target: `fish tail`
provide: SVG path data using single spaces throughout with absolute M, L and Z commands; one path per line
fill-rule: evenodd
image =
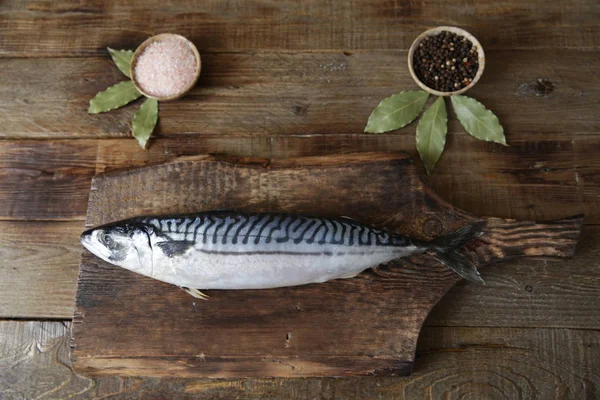
M 470 281 L 481 284 L 485 284 L 478 271 L 475 264 L 467 257 L 460 252 L 460 248 L 476 237 L 480 236 L 482 232 L 482 224 L 473 224 L 459 229 L 447 235 L 436 238 L 428 244 L 428 250 L 432 250 L 435 252 L 434 257 L 439 261 L 462 277 Z

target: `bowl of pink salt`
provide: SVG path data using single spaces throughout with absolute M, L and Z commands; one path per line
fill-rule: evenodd
M 181 35 L 166 33 L 150 37 L 137 48 L 132 58 L 130 75 L 135 86 L 141 93 L 147 97 L 163 101 L 178 99 L 186 94 L 195 86 L 201 71 L 201 60 L 200 55 L 193 43 Z

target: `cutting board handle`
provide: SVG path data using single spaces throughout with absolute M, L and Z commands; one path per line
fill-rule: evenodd
M 185 377 L 293 377 L 371 375 L 408 375 L 412 370 L 419 331 L 432 308 L 460 278 L 429 254 L 417 254 L 365 272 L 352 279 L 342 279 L 320 284 L 265 290 L 210 291 L 211 301 L 201 304 L 178 288 L 111 265 L 84 251 L 82 255 L 73 323 L 72 361 L 75 371 L 92 375 L 116 374 Z M 564 259 L 574 254 L 583 220 L 581 215 L 549 222 L 537 222 L 481 217 L 459 209 L 446 202 L 424 184 L 407 154 L 386 152 L 342 154 L 291 159 L 274 159 L 205 155 L 179 158 L 167 163 L 97 175 L 92 182 L 86 225 L 93 226 L 141 215 L 183 213 L 219 209 L 292 212 L 301 214 L 331 216 L 350 216 L 366 224 L 422 240 L 430 240 L 472 224 L 484 224 L 482 235 L 460 249 L 478 267 L 506 260 L 524 258 Z
M 575 251 L 579 238 L 583 221 L 583 215 L 577 215 L 567 218 L 545 222 L 519 221 L 508 219 L 488 218 L 484 236 L 482 238 L 487 244 L 478 255 L 480 264 L 487 264 L 500 261 L 524 257 L 546 259 L 560 259 L 572 257 Z

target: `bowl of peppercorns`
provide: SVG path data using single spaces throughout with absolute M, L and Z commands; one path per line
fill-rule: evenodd
M 485 57 L 482 46 L 476 38 L 468 32 L 460 28 L 445 26 L 440 26 L 426 31 L 417 37 L 411 46 L 408 55 L 408 64 L 410 73 L 414 80 L 423 90 L 438 96 L 449 96 L 463 93 L 475 85 L 482 75 L 485 64 Z

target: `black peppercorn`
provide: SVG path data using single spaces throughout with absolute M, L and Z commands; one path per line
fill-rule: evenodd
M 455 91 L 469 85 L 476 75 L 479 66 L 477 48 L 467 38 L 448 31 L 443 31 L 439 34 L 424 38 L 415 51 L 413 57 L 413 69 L 418 79 L 427 86 L 438 91 Z

